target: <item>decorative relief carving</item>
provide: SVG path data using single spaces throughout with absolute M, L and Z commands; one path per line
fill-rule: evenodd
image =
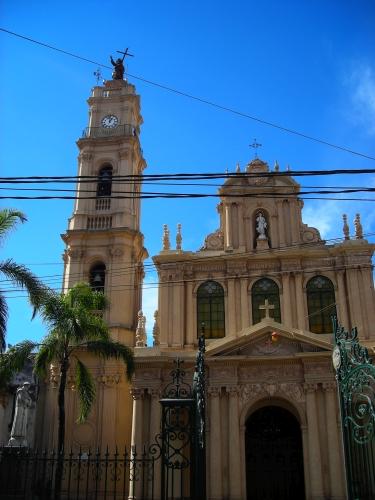
M 208 391 L 207 391 L 210 398 L 213 398 L 220 397 L 221 389 L 220 387 L 214 387 L 210 386 L 212 387 L 208 387 Z
M 93 155 L 92 153 L 82 152 L 84 153 L 80 153 L 78 157 L 80 161 L 91 161 L 93 159 Z
M 125 150 L 120 150 L 118 154 L 119 154 L 119 158 L 122 160 L 123 159 L 127 159 L 129 156 L 129 152 L 126 148 Z
M 200 249 L 200 251 L 209 250 L 223 250 L 224 248 L 224 236 L 221 230 L 217 229 L 216 231 L 208 235 L 205 239 L 204 244 Z
M 79 248 L 73 248 L 75 249 L 70 248 L 67 250 L 67 254 L 70 258 L 72 260 L 78 260 L 84 257 L 85 253 L 84 249 L 77 247 Z
M 122 378 L 120 373 L 117 373 L 113 374 L 103 374 L 97 377 L 97 382 L 102 385 L 106 387 L 112 387 L 119 384 Z
M 302 379 L 303 375 L 303 367 L 298 364 L 293 364 L 289 365 L 277 365 L 272 367 L 266 366 L 251 366 L 247 367 L 243 366 L 239 368 L 239 378 L 244 381 L 249 380 L 257 380 L 261 379 L 272 380 L 279 380 L 284 378 Z
M 306 243 L 310 243 L 315 242 L 319 243 L 322 242 L 321 237 L 319 232 L 316 228 L 310 227 L 306 224 L 302 224 L 301 235 L 302 241 Z
M 260 396 L 271 397 L 277 395 L 287 397 L 287 399 L 295 401 L 297 403 L 303 403 L 305 400 L 304 392 L 301 384 L 297 383 L 280 383 L 275 382 L 271 383 L 265 383 L 247 384 L 240 387 L 240 399 L 243 404 L 250 402 Z
M 113 257 L 119 257 L 123 256 L 124 252 L 123 248 L 119 246 L 115 247 L 110 247 L 108 250 L 108 254 Z
M 136 388 L 132 388 L 130 389 L 130 393 L 131 395 L 133 400 L 137 400 L 145 398 L 144 397 L 144 389 Z

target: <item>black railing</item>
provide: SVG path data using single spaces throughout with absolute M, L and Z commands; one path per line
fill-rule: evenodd
M 14 499 L 36 500 L 43 499 L 54 499 L 56 494 L 55 487 L 56 470 L 61 461 L 63 471 L 60 498 L 72 500 L 96 500 L 109 499 L 118 500 L 128 499 L 130 493 L 136 486 L 137 492 L 137 499 L 154 499 L 154 481 L 155 459 L 144 450 L 139 454 L 134 447 L 130 450 L 116 451 L 111 454 L 107 449 L 103 454 L 99 451 L 75 452 L 71 451 L 60 457 L 56 452 L 40 452 L 23 448 L 7 447 L 0 447 L 0 498 L 9 500 Z
M 122 124 L 114 128 L 92 127 L 87 127 L 83 130 L 82 134 L 82 138 L 99 138 L 108 137 L 125 136 L 129 137 L 130 136 L 137 136 L 136 128 L 132 125 L 126 124 Z

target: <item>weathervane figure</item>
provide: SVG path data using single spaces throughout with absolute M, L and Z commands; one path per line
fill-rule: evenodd
M 258 148 L 262 146 L 262 144 L 258 143 L 257 142 L 255 137 L 254 140 L 253 144 L 248 145 L 253 148 L 254 148 L 255 152 L 254 159 L 258 158 L 257 151 Z
M 134 57 L 133 55 L 128 52 L 128 48 L 126 48 L 125 52 L 119 51 L 117 51 L 118 53 L 123 54 L 122 60 L 121 58 L 119 58 L 115 61 L 110 55 L 110 58 L 111 62 L 114 67 L 114 69 L 112 73 L 112 79 L 115 80 L 123 80 L 125 68 L 124 67 L 124 60 L 126 56 L 129 56 Z
M 94 71 L 93 75 L 94 75 L 96 79 L 97 85 L 99 85 L 99 82 L 102 77 L 101 71 L 99 66 L 96 71 Z

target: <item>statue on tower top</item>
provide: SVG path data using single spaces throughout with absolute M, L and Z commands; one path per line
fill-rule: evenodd
M 117 51 L 118 53 L 123 54 L 122 60 L 120 57 L 115 61 L 110 55 L 110 58 L 111 62 L 114 67 L 114 69 L 112 73 L 112 79 L 115 80 L 123 80 L 125 68 L 124 67 L 124 60 L 126 56 L 130 56 L 133 57 L 133 55 L 128 52 L 128 48 L 126 48 L 125 52 L 119 51 Z

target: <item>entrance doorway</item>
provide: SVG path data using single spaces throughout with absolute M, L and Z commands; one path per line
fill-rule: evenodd
M 266 406 L 255 411 L 248 419 L 246 423 L 245 445 L 246 453 L 246 474 L 247 500 L 300 500 L 305 499 L 302 443 L 301 432 L 299 423 L 292 413 L 285 409 L 277 406 Z

